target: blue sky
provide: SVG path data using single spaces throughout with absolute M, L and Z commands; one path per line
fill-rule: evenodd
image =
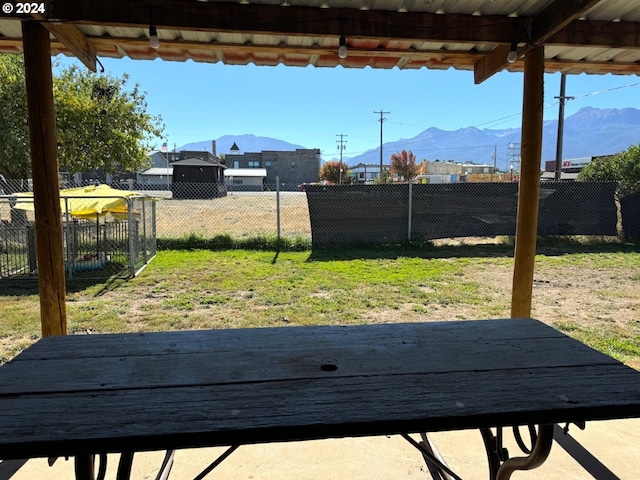
M 166 126 L 164 139 L 157 139 L 158 148 L 165 139 L 170 148 L 192 142 L 214 139 L 224 135 L 251 134 L 276 138 L 309 148 L 320 148 L 324 160 L 338 156 L 337 134 L 347 135 L 344 156 L 351 157 L 380 146 L 380 118 L 373 111 L 388 111 L 383 127 L 384 142 L 413 137 L 431 126 L 450 131 L 471 126 L 498 129 L 521 126 L 522 74 L 505 72 L 497 74 L 480 85 L 474 85 L 471 71 L 343 69 L 284 67 L 233 66 L 207 63 L 101 59 L 105 72 L 118 77 L 127 72 L 130 76 L 130 87 L 137 83 L 146 94 L 149 113 L 162 116 Z M 565 113 L 569 116 L 585 106 L 608 108 L 640 107 L 640 79 L 636 76 L 590 75 L 568 75 L 566 95 L 577 97 L 566 104 Z M 557 119 L 560 74 L 545 75 L 545 120 Z M 63 65 L 74 63 L 75 59 L 58 57 Z

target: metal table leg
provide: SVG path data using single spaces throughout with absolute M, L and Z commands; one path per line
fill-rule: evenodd
M 130 480 L 133 460 L 134 454 L 133 452 L 123 452 L 121 455 L 116 476 L 116 480 Z
M 75 472 L 76 480 L 95 480 L 95 474 L 94 467 L 95 455 L 82 455 L 80 456 L 76 456 L 74 459 Z
M 494 436 L 490 429 L 481 429 L 482 434 L 489 462 L 489 474 L 490 480 L 509 480 L 513 472 L 520 470 L 530 470 L 538 467 L 543 464 L 548 457 L 553 441 L 553 425 L 540 425 L 537 435 L 532 434 L 532 447 L 530 451 L 526 450 L 527 456 L 510 458 L 508 452 L 502 445 L 502 431 L 500 426 L 497 431 L 497 435 Z M 518 443 L 522 449 L 520 440 Z
M 107 454 L 99 454 L 100 462 L 97 477 L 95 473 L 95 455 L 83 455 L 74 458 L 76 480 L 104 480 L 106 476 L 107 458 Z M 130 480 L 131 475 L 134 452 L 123 452 L 121 455 L 116 476 L 116 480 Z M 172 468 L 175 454 L 175 450 L 168 450 L 166 453 L 158 474 L 155 480 L 167 480 Z

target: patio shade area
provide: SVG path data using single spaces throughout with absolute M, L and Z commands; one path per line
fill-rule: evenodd
M 61 53 L 78 57 L 90 70 L 97 71 L 100 57 L 193 61 L 210 63 L 331 67 L 419 69 L 423 68 L 473 70 L 475 83 L 482 83 L 501 70 L 524 72 L 522 142 L 511 317 L 530 316 L 539 197 L 540 157 L 542 138 L 543 76 L 545 72 L 640 75 L 640 8 L 635 0 L 517 0 L 500 3 L 492 0 L 429 1 L 394 0 L 240 0 L 236 2 L 163 0 L 148 2 L 125 0 L 97 2 L 90 0 L 63 0 L 43 3 L 36 13 L 14 10 L 0 19 L 0 53 L 24 53 L 28 104 L 30 135 L 35 203 L 43 335 L 66 334 L 65 292 L 61 237 L 59 190 L 55 121 L 50 56 Z

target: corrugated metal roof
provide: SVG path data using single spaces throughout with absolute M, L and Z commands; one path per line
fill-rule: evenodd
M 534 41 L 536 34 L 548 27 L 576 3 L 588 3 L 591 7 L 544 39 L 547 72 L 640 74 L 640 6 L 637 0 L 605 0 L 589 2 L 569 2 L 541 0 L 240 0 L 236 2 L 157 0 L 151 5 L 121 0 L 94 2 L 90 0 L 60 0 L 52 3 L 52 11 L 47 14 L 77 28 L 86 38 L 99 57 L 146 59 L 161 58 L 168 61 L 220 62 L 237 65 L 245 64 L 360 68 L 364 67 L 414 69 L 422 68 L 475 70 L 490 52 L 517 42 L 521 50 Z M 0 21 L 0 52 L 16 53 L 22 51 L 20 19 L 4 16 Z M 52 53 L 72 54 L 67 41 L 58 41 L 54 22 L 45 26 L 52 31 Z M 156 50 L 149 45 L 149 24 L 154 20 L 161 46 Z M 349 55 L 342 59 L 337 54 L 340 34 L 345 35 Z M 499 65 L 500 69 L 522 71 L 522 58 L 513 63 Z
M 197 166 L 214 167 L 214 166 L 218 167 L 227 168 L 225 166 L 220 164 L 217 162 L 213 162 L 197 158 L 186 158 L 188 159 L 179 160 L 171 163 L 172 166 Z

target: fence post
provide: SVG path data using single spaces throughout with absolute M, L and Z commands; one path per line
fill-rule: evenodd
M 277 221 L 277 240 L 279 246 L 281 236 L 281 232 L 280 211 L 280 189 L 279 176 L 276 176 L 276 199 Z
M 37 272 L 37 254 L 36 237 L 35 226 L 27 224 L 26 228 L 27 248 L 27 252 L 29 268 L 29 273 Z
M 412 182 L 413 181 L 409 180 L 408 185 L 408 235 L 407 239 L 409 243 L 411 241 L 412 229 Z
M 145 266 L 148 262 L 147 241 L 147 230 L 146 228 L 147 224 L 146 213 L 145 202 L 142 202 L 142 212 L 143 234 L 143 258 Z M 132 202 L 133 204 L 133 199 Z
M 151 224 L 152 230 L 152 256 L 155 256 L 157 253 L 157 237 L 156 214 L 156 201 L 151 199 L 150 203 L 152 211 L 151 214 L 152 215 L 151 219 L 152 225 Z M 147 198 L 142 198 L 146 203 Z
M 130 198 L 127 198 L 128 224 L 129 249 L 130 269 L 130 273 L 131 277 L 135 277 L 136 265 L 136 260 L 137 254 L 135 250 L 135 245 L 134 236 L 137 232 L 134 232 L 134 221 L 132 211 L 132 203 Z
M 64 196 L 65 206 L 65 225 L 63 225 L 63 230 L 65 233 L 65 238 L 67 243 L 66 247 L 67 255 L 67 271 L 68 279 L 73 279 L 73 268 L 75 264 L 75 254 L 74 250 L 75 246 L 73 240 L 71 240 L 73 234 L 75 236 L 75 231 L 71 233 L 71 227 L 70 216 L 68 198 Z

